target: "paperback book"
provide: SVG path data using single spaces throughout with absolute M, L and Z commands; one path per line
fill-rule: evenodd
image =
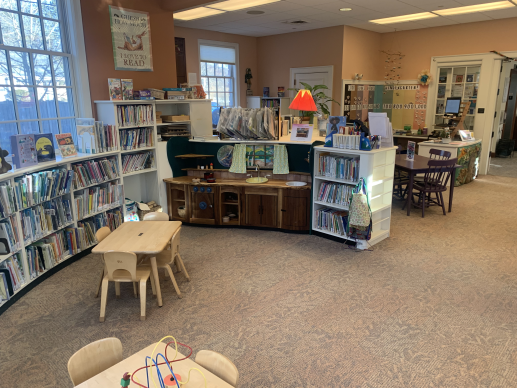
M 109 78 L 108 81 L 110 100 L 114 101 L 118 100 L 122 100 L 121 81 L 122 80 L 118 79 Z
M 133 80 L 131 79 L 121 79 L 122 91 L 123 100 L 133 100 Z
M 38 163 L 53 161 L 57 160 L 56 159 L 53 137 L 52 133 L 48 133 L 44 134 L 34 134 L 37 154 Z
M 13 164 L 18 168 L 30 167 L 38 164 L 38 160 L 36 148 L 35 137 L 34 135 L 14 135 L 10 136 L 12 157 Z
M 64 134 L 57 134 L 55 135 L 56 139 L 57 142 L 63 158 L 75 156 L 77 155 L 77 151 L 71 134 L 70 133 L 66 133 Z
M 151 152 L 142 152 L 133 154 L 123 155 L 122 160 L 122 164 L 123 174 L 125 174 L 133 172 L 150 168 L 154 165 L 154 154 Z
M 129 105 L 127 106 L 117 106 L 117 117 L 118 123 L 121 128 L 125 127 L 144 126 L 150 126 L 154 125 L 153 110 L 152 105 Z
M 119 177 L 118 164 L 116 158 L 106 158 L 99 160 L 82 162 L 72 165 L 73 171 L 75 172 L 74 177 L 74 189 L 78 189 L 115 179 Z

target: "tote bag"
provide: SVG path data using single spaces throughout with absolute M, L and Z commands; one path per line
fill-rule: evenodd
M 349 229 L 355 229 L 359 231 L 366 231 L 370 225 L 371 219 L 371 214 L 367 196 L 366 193 L 366 185 L 362 177 L 360 181 L 353 191 L 352 198 L 349 210 Z

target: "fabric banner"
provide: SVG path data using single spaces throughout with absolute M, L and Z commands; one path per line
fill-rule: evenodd
M 147 71 L 153 71 L 152 52 L 150 22 L 149 14 L 145 12 L 131 10 L 110 6 L 109 9 L 115 67 L 116 70 Z

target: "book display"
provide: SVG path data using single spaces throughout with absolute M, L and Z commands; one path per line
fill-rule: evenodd
M 75 156 L 77 155 L 77 151 L 71 134 L 70 133 L 66 133 L 64 134 L 56 134 L 55 136 L 60 150 L 63 157 L 63 158 Z

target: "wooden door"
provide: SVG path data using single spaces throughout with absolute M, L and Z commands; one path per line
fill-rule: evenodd
M 262 202 L 261 200 L 262 196 L 255 194 L 246 194 L 246 225 L 255 226 L 261 226 L 261 212 Z
M 180 87 L 180 84 L 187 83 L 187 68 L 186 63 L 185 38 L 175 37 L 175 43 L 176 63 L 177 83 L 177 87 Z
M 261 195 L 261 224 L 260 226 L 276 228 L 277 226 L 278 198 L 277 196 L 269 195 Z
M 284 190 L 283 203 L 281 211 L 282 211 L 282 229 L 297 230 L 309 230 L 309 221 L 310 199 L 310 190 Z

